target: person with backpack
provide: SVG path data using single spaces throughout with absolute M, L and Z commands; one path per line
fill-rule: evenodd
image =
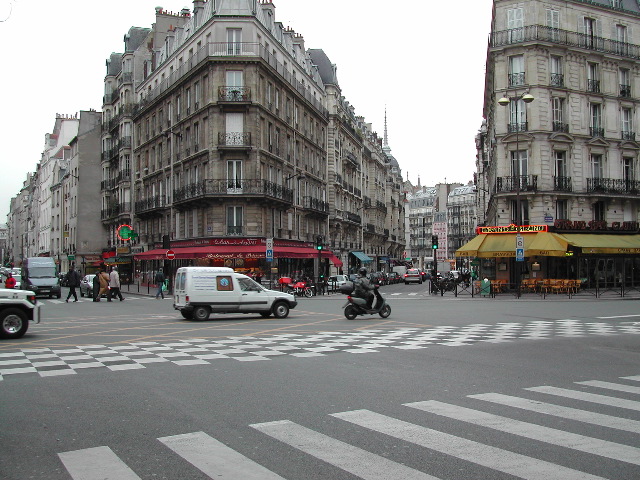
M 158 289 L 155 297 L 157 300 L 160 296 L 164 300 L 163 289 L 163 288 L 165 280 L 165 276 L 162 270 L 160 269 L 159 269 L 156 274 L 154 280 L 155 284 L 156 284 Z
M 65 301 L 68 303 L 71 296 L 73 295 L 74 299 L 74 302 L 78 302 L 78 296 L 77 298 L 76 288 L 80 286 L 81 278 L 76 270 L 72 264 L 69 270 L 65 277 L 65 282 L 69 288 L 69 292 L 67 297 Z

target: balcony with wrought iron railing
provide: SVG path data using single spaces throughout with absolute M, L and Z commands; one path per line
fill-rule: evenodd
M 125 169 L 118 172 L 116 179 L 117 183 L 123 182 L 127 182 L 131 180 L 131 172 L 129 169 Z
M 569 133 L 569 124 L 558 121 L 553 121 L 552 127 L 554 132 L 556 132 Z
M 635 132 L 622 130 L 624 131 L 621 132 L 621 139 L 624 140 L 635 141 L 636 136 Z
M 522 175 L 520 176 L 515 176 L 497 177 L 496 182 L 496 192 L 499 193 L 515 192 L 519 190 L 522 191 L 537 191 L 537 175 Z
M 360 224 L 362 223 L 361 216 L 357 214 L 350 212 L 345 212 L 345 216 L 346 220 L 347 220 L 354 223 Z
M 335 176 L 335 183 L 339 184 L 337 185 L 342 185 L 343 179 L 341 174 L 336 173 Z
M 619 87 L 620 88 L 619 93 L 619 97 L 624 98 L 630 98 L 631 96 L 631 87 L 630 85 L 620 84 Z
M 528 130 L 528 122 L 518 122 L 516 123 L 509 123 L 507 126 L 508 133 L 525 132 Z
M 348 151 L 344 153 L 343 158 L 349 161 L 353 166 L 358 167 L 359 167 L 359 164 L 356 155 L 352 152 Z
M 160 211 L 160 213 L 169 207 L 168 203 L 164 195 L 155 195 L 145 199 L 137 200 L 134 205 L 135 209 L 135 214 L 138 216 Z
M 323 201 L 317 198 L 310 196 L 303 196 L 303 208 L 314 211 L 314 212 L 319 213 L 325 216 L 329 214 L 329 206 L 328 202 Z
M 219 202 L 221 198 L 238 197 L 253 197 L 257 199 L 268 200 L 288 206 L 293 203 L 293 190 L 270 181 L 262 179 L 245 179 L 241 180 L 229 179 L 208 179 L 192 183 L 174 190 L 174 206 L 187 206 L 192 203 L 201 201 L 214 203 Z
M 589 127 L 589 133 L 592 138 L 594 138 L 599 137 L 604 138 L 604 128 L 594 127 Z
M 218 90 L 218 100 L 221 102 L 237 103 L 250 102 L 251 100 L 251 89 L 248 87 L 226 86 L 220 86 Z
M 365 230 L 369 233 L 375 233 L 376 231 L 375 225 L 370 223 L 368 223 L 367 225 L 366 223 Z
M 520 72 L 518 73 L 509 73 L 508 76 L 508 83 L 509 87 L 521 86 L 525 84 L 525 74 L 524 72 Z
M 490 47 L 495 48 L 517 44 L 536 42 L 541 42 L 587 49 L 640 60 L 640 46 L 596 36 L 588 33 L 581 33 L 540 25 L 532 25 L 518 28 L 491 32 Z
M 564 87 L 564 75 L 560 73 L 551 73 L 550 78 L 550 86 L 555 87 Z
M 600 81 L 595 79 L 587 79 L 587 91 L 593 93 L 600 93 Z
M 247 132 L 229 132 L 227 133 L 219 132 L 218 137 L 218 148 L 237 148 L 241 149 L 246 148 L 251 148 L 251 133 Z
M 625 194 L 638 195 L 640 192 L 640 181 L 623 179 L 601 178 L 587 178 L 587 192 L 594 193 L 619 194 Z
M 565 176 L 554 176 L 554 191 L 568 192 L 572 192 L 572 178 Z

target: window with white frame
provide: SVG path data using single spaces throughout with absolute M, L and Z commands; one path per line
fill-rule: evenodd
M 242 235 L 243 231 L 243 206 L 227 206 L 227 235 Z
M 623 178 L 625 182 L 630 182 L 635 180 L 634 163 L 633 158 L 629 157 L 625 157 L 623 160 Z
M 568 201 L 566 200 L 557 200 L 556 203 L 556 219 L 563 220 L 567 220 L 569 219 L 568 210 Z
M 632 112 L 632 108 L 621 108 L 621 123 L 622 139 L 627 140 L 635 140 L 635 135 L 633 131 Z
M 562 60 L 563 60 L 561 56 L 552 55 L 550 58 L 550 86 L 563 87 L 564 85 L 563 64 Z
M 587 89 L 589 92 L 598 93 L 600 92 L 599 67 L 598 63 L 593 63 L 589 62 L 587 66 Z
M 227 188 L 232 189 L 242 189 L 242 160 L 228 160 L 227 163 Z
M 564 105 L 565 103 L 564 98 L 558 97 L 552 97 L 552 113 L 553 131 L 567 132 L 568 129 L 564 122 Z
M 603 156 L 600 154 L 591 154 L 591 175 L 593 179 L 602 179 L 604 170 L 603 165 Z
M 602 108 L 601 104 L 593 103 L 590 106 L 590 120 L 591 136 L 603 136 L 602 119 Z
M 521 178 L 528 175 L 528 150 L 520 150 L 518 151 L 511 151 L 511 160 L 512 175 L 515 179 L 519 176 Z
M 606 205 L 604 201 L 598 201 L 593 204 L 593 220 L 596 221 L 606 221 Z
M 227 28 L 227 55 L 241 55 L 242 29 L 232 28 Z
M 619 77 L 620 97 L 624 97 L 628 98 L 631 97 L 631 86 L 630 73 L 629 69 L 623 68 L 619 68 Z
M 524 55 L 509 56 L 509 66 L 508 83 L 510 87 L 522 85 L 525 83 L 524 56 Z
M 509 103 L 510 115 L 510 119 L 509 132 L 514 132 L 527 131 L 526 110 L 526 106 L 525 102 L 521 99 L 517 100 L 518 101 L 513 100 Z
M 523 34 L 524 20 L 524 12 L 522 7 L 507 10 L 507 30 L 509 30 L 509 37 L 511 42 L 521 42 L 524 38 Z

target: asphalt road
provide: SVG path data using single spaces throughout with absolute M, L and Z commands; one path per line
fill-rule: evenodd
M 552 298 L 527 300 L 429 297 L 422 285 L 382 287 L 393 309 L 388 320 L 377 317 L 347 321 L 342 315 L 343 298 L 337 296 L 303 299 L 287 320 L 243 315 L 214 316 L 205 323 L 187 321 L 171 308 L 171 301 L 125 294 L 125 302 L 72 303 L 44 300 L 45 320 L 20 340 L 0 343 L 0 479 L 28 479 L 275 479 L 507 479 L 640 478 L 640 317 L 638 301 Z

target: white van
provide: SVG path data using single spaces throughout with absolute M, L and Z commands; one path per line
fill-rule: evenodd
M 209 318 L 210 313 L 258 313 L 264 317 L 268 317 L 272 314 L 278 318 L 287 318 L 290 309 L 295 308 L 297 302 L 294 296 L 290 294 L 266 289 L 244 274 L 235 273 L 233 269 L 224 267 L 180 267 L 176 273 L 174 283 L 174 309 L 179 310 L 184 318 L 204 321 Z

